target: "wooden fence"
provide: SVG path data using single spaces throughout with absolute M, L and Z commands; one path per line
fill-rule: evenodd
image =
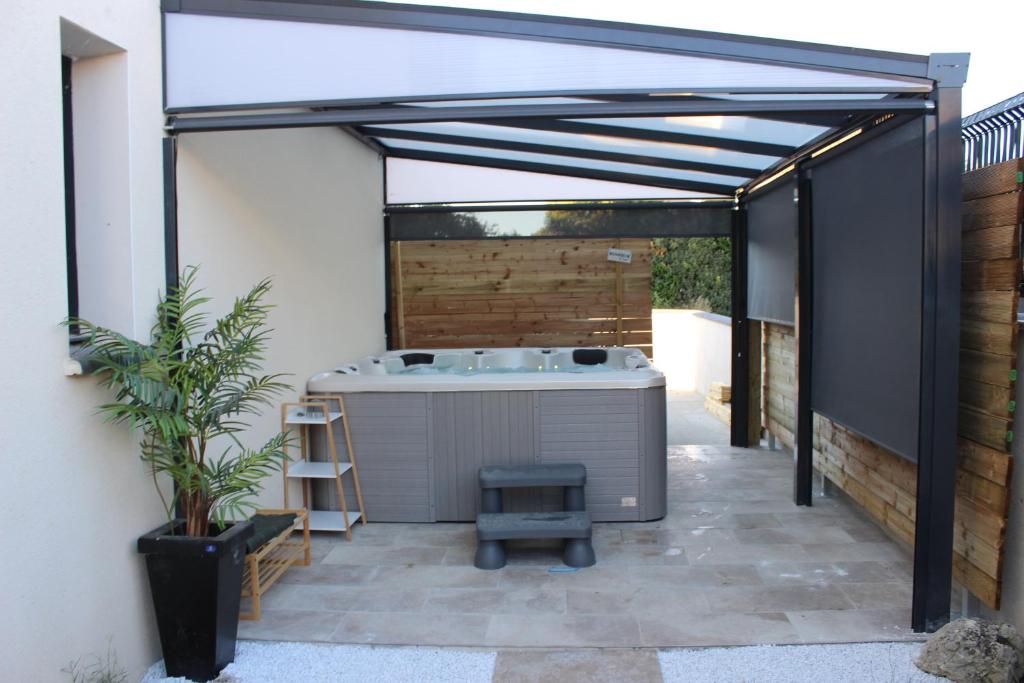
M 1018 284 L 1021 275 L 1020 230 L 1024 197 L 1021 192 L 1020 160 L 972 172 L 964 176 L 963 258 L 959 435 L 954 550 L 954 577 L 987 605 L 998 610 L 1004 546 L 1010 495 L 1012 425 L 1016 371 Z M 902 542 L 913 545 L 916 508 L 916 465 L 827 419 L 814 416 L 815 466 Z M 766 358 L 764 416 L 766 426 L 782 443 L 792 446 L 795 420 L 795 338 L 791 327 L 767 324 L 764 338 Z
M 392 337 L 399 348 L 435 348 L 620 345 L 639 348 L 650 357 L 652 351 L 650 239 L 514 239 L 488 240 L 402 241 L 391 244 Z M 632 250 L 631 264 L 619 264 L 608 261 L 607 252 L 610 247 Z

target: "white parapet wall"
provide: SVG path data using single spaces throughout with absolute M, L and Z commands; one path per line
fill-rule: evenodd
M 712 382 L 730 384 L 731 370 L 730 358 L 731 340 L 731 319 L 725 316 L 692 309 L 654 309 L 652 313 L 653 331 L 653 359 L 655 366 L 665 374 L 667 389 L 677 391 L 694 391 L 706 396 Z

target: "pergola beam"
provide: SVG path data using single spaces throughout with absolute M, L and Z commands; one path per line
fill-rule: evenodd
M 192 132 L 366 125 L 396 123 L 544 119 L 736 115 L 750 115 L 787 112 L 894 113 L 910 111 L 921 112 L 929 110 L 934 104 L 920 99 L 894 100 L 768 100 L 665 102 L 615 102 L 486 106 L 482 105 L 447 107 L 385 107 L 278 113 L 243 114 L 191 117 L 170 116 L 166 128 L 172 134 Z

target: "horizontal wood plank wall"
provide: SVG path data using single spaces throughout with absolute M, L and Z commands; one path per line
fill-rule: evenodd
M 772 323 L 764 323 L 764 350 L 763 355 L 765 364 L 763 377 L 764 385 L 764 422 L 766 429 L 791 450 L 795 448 L 796 400 L 796 341 L 793 327 Z
M 649 239 L 516 239 L 490 240 L 407 241 L 392 243 L 392 281 L 393 339 L 400 348 L 524 347 L 621 345 L 639 348 L 650 357 L 652 348 L 650 249 Z M 633 251 L 632 263 L 618 267 L 606 258 L 610 246 Z
M 1020 160 L 976 171 L 964 176 L 963 256 L 960 409 L 954 551 L 954 577 L 991 608 L 998 609 L 1012 465 L 1009 449 L 1012 427 L 1017 335 L 1016 315 L 1021 264 L 1019 241 L 1023 197 L 1018 175 L 1024 168 Z M 815 466 L 902 542 L 913 545 L 916 508 L 916 465 L 826 418 L 815 416 L 814 431 Z M 765 412 L 767 429 L 790 448 L 793 440 L 795 377 L 795 340 L 792 327 L 768 324 L 765 336 Z
M 1018 331 L 1017 315 L 1021 277 L 1020 231 L 1024 207 L 1022 188 L 1024 161 L 1017 160 L 980 169 L 963 176 L 963 184 L 961 346 L 958 431 L 960 435 L 954 576 L 991 607 L 998 609 L 1007 519 L 1010 501 L 1011 447 L 1013 429 Z

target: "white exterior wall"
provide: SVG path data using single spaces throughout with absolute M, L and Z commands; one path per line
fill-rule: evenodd
M 119 322 L 139 337 L 149 329 L 151 309 L 163 280 L 161 139 L 162 131 L 159 3 L 146 0 L 9 0 L 0 7 L 0 168 L 0 206 L 3 212 L 0 257 L 0 317 L 7 331 L 0 338 L 0 355 L 5 376 L 0 386 L 0 424 L 4 445 L 0 500 L 5 559 L 0 563 L 0 639 L 5 654 L 0 659 L 0 681 L 67 681 L 60 669 L 79 656 L 106 653 L 108 639 L 134 681 L 159 655 L 143 563 L 135 551 L 136 537 L 159 524 L 164 517 L 150 481 L 138 459 L 133 437 L 124 428 L 105 425 L 94 413 L 95 406 L 109 397 L 91 378 L 68 378 L 62 372 L 68 349 L 67 331 L 58 325 L 67 313 L 60 56 L 61 16 L 124 50 L 118 58 L 122 72 L 115 138 L 121 167 L 106 187 L 117 209 L 98 208 L 85 222 L 117 224 L 116 244 L 109 256 L 111 267 L 121 274 Z
M 730 357 L 731 343 L 731 323 L 728 317 L 696 310 L 680 309 L 654 309 L 652 313 L 654 365 L 666 375 L 666 385 L 669 390 L 694 391 L 706 396 L 713 381 L 730 385 L 731 369 Z
M 281 399 L 293 400 L 303 389 L 308 376 L 347 361 L 385 350 L 384 310 L 383 165 L 376 154 L 340 130 L 327 128 L 268 131 L 193 134 L 180 137 L 178 155 L 179 265 L 200 265 L 199 283 L 213 299 L 211 315 L 225 314 L 234 299 L 266 276 L 272 277 L 270 325 L 274 330 L 264 366 L 266 373 L 290 373 L 294 391 Z M 280 429 L 278 410 L 269 410 L 254 421 L 243 442 L 257 448 Z M 269 478 L 259 502 L 277 508 L 284 502 L 280 476 Z

